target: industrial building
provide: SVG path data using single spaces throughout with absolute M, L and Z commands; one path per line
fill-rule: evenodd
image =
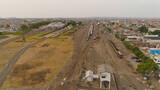
M 86 74 L 84 79 L 88 82 L 94 82 L 94 79 L 99 79 L 100 83 L 99 81 L 99 87 L 102 88 L 109 88 L 110 90 L 111 79 L 111 75 L 113 72 L 112 67 L 108 65 L 104 64 L 100 65 L 98 65 L 98 67 L 97 72 L 98 70 L 97 74 L 94 74 L 92 70 L 90 70 L 86 71 Z

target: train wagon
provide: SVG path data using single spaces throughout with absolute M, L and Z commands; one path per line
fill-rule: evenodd
M 123 56 L 121 52 L 119 51 L 117 51 L 117 54 L 119 58 L 122 58 Z
M 114 43 L 110 40 L 110 44 L 111 43 L 114 50 L 117 54 L 119 58 L 122 58 L 123 56 L 119 49 L 118 50 Z

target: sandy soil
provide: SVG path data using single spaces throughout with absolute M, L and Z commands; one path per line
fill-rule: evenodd
M 0 52 L 4 52 L 2 53 L 0 53 L 0 72 L 3 70 L 6 65 L 7 65 L 8 61 L 10 61 L 13 56 L 17 53 L 18 53 L 18 51 L 22 49 L 24 47 L 32 43 L 41 39 L 42 38 L 38 38 L 34 36 L 30 36 L 28 39 L 27 37 L 25 42 L 23 42 L 22 38 L 19 39 L 11 42 L 7 44 L 2 47 L 0 47 Z
M 70 36 L 61 36 L 58 38 L 48 39 L 34 46 L 29 49 L 21 56 L 16 64 L 13 69 L 11 73 L 4 83 L 5 84 L 1 87 L 6 90 L 11 89 L 28 87 L 32 87 L 44 85 L 48 85 L 50 83 L 55 79 L 57 74 L 64 65 L 65 63 L 69 58 L 71 54 L 73 45 L 72 44 L 72 37 Z

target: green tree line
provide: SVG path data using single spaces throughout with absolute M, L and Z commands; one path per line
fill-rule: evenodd
M 125 46 L 126 47 L 134 53 L 137 57 L 142 59 L 143 63 L 139 63 L 136 70 L 137 70 L 137 72 L 141 73 L 143 75 L 148 74 L 153 71 L 154 72 L 156 72 L 158 69 L 159 71 L 159 69 L 158 65 L 154 62 L 153 61 L 150 57 L 147 56 L 136 46 L 131 45 L 129 42 L 125 41 L 125 38 L 121 37 L 117 35 L 115 35 L 116 37 L 117 38 L 121 40 L 122 42 L 123 40 L 123 43 Z
M 140 51 L 138 47 L 134 46 L 129 43 L 125 41 L 124 40 L 124 45 L 130 50 L 138 57 L 142 59 L 143 63 L 138 64 L 137 69 L 136 69 L 139 73 L 144 74 L 142 75 L 148 74 L 152 71 L 154 71 L 154 72 L 158 70 L 159 68 L 157 64 L 153 62 L 153 60 L 147 56 L 145 55 L 144 54 L 142 51 Z
M 34 23 L 27 26 L 26 24 L 22 24 L 21 27 L 21 31 L 18 31 L 13 34 L 17 35 L 20 35 L 26 33 L 32 29 L 34 29 L 38 28 L 43 25 L 49 25 L 47 24 L 51 23 L 51 21 L 43 21 L 35 23 Z
M 160 37 L 160 30 L 156 30 L 153 32 L 148 32 L 148 34 L 153 35 L 159 35 Z

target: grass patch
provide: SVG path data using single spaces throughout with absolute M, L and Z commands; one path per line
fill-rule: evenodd
M 31 48 L 30 48 L 20 57 L 18 61 L 15 65 L 9 76 L 5 81 L 2 87 L 3 90 L 7 90 L 19 88 L 26 88 L 35 86 L 41 86 L 50 84 L 56 77 L 56 76 L 58 73 L 62 68 L 68 59 L 69 59 L 72 52 L 73 45 L 71 36 L 58 36 L 60 37 L 56 37 L 56 39 L 48 39 L 35 45 L 35 47 Z M 64 39 L 65 41 L 63 42 L 60 40 Z
M 4 35 L 9 34 L 14 34 L 11 32 L 3 32 L 0 34 Z
M 25 31 L 17 31 L 13 33 L 15 34 L 13 35 L 21 35 L 27 32 Z
M 59 39 L 61 37 L 57 36 L 55 37 L 49 37 L 49 39 Z
M 43 36 L 48 34 L 54 31 L 47 31 L 49 32 L 39 33 L 38 36 Z
M 49 39 L 54 39 L 62 41 L 64 41 L 68 38 L 67 37 L 57 36 L 55 37 L 49 37 Z
M 8 38 L 9 37 L 5 35 L 1 35 L 3 36 L 0 36 L 0 39 Z
M 78 29 L 76 28 L 80 28 L 78 26 L 74 26 L 72 29 L 67 31 L 62 34 L 63 35 L 73 33 Z
M 66 34 L 72 33 L 76 30 L 71 30 L 73 29 L 70 30 L 63 33 Z

